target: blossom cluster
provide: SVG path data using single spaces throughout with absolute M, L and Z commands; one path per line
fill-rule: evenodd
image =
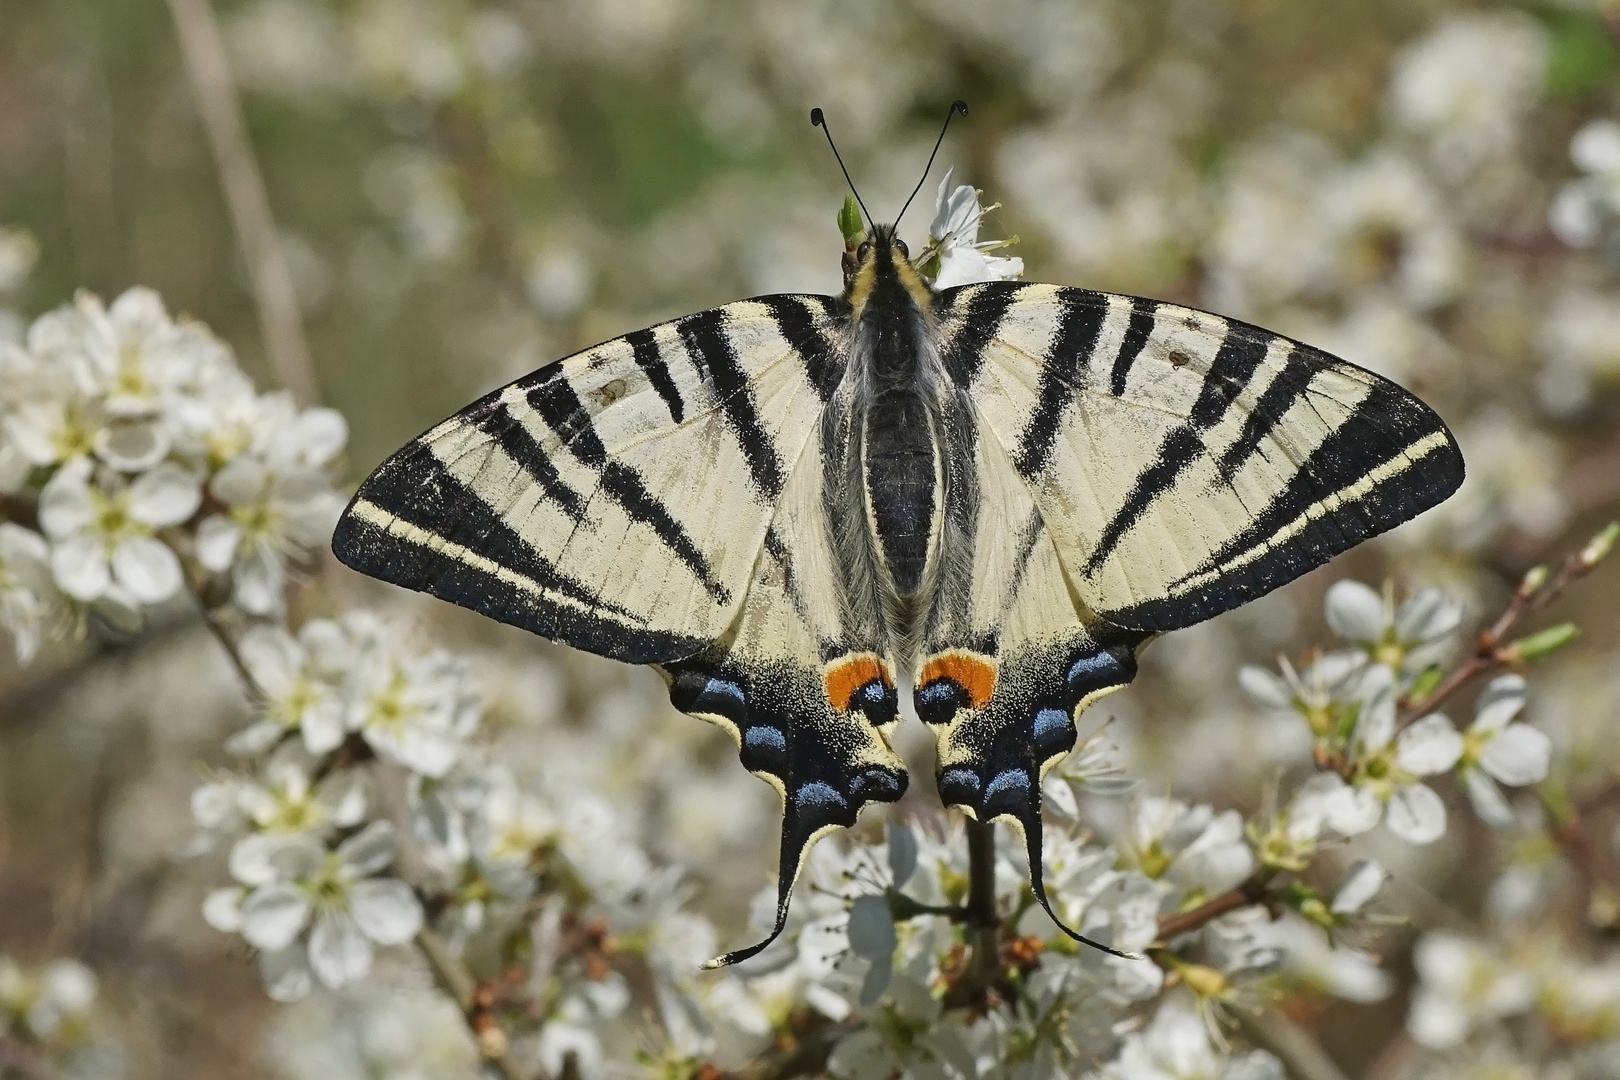
M 32 521 L 0 523 L 0 624 L 10 631 L 19 660 L 32 657 L 46 632 L 92 623 L 128 632 L 138 629 L 147 614 L 191 590 L 212 605 L 232 605 L 248 618 L 275 617 L 284 606 L 288 569 L 323 543 L 342 504 L 330 472 L 347 439 L 347 425 L 333 409 L 298 407 L 286 393 L 258 393 L 225 346 L 199 324 L 171 319 L 157 293 L 134 287 L 109 304 L 88 293 L 32 322 L 21 342 L 0 341 L 0 497 L 37 501 Z

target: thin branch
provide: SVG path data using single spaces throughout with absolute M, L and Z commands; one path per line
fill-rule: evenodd
M 279 243 L 263 177 L 246 131 L 221 29 L 209 0 L 167 0 L 220 178 L 227 207 L 252 287 L 268 357 L 280 383 L 306 405 L 319 399 L 317 385 L 292 278 Z
M 1510 602 L 1494 622 L 1477 636 L 1474 653 L 1418 701 L 1408 703 L 1402 714 L 1402 726 L 1430 713 L 1477 677 L 1520 662 L 1525 657 L 1517 642 L 1504 644 L 1504 639 L 1522 618 L 1539 610 L 1562 596 L 1573 583 L 1590 573 L 1606 556 L 1614 540 L 1613 525 L 1595 537 L 1580 551 L 1566 557 L 1556 573 L 1548 580 L 1543 569 L 1527 574 L 1516 589 Z
M 1161 916 L 1158 926 L 1158 940 L 1167 943 L 1179 936 L 1197 929 L 1218 917 L 1241 908 L 1266 902 L 1269 897 L 1268 886 L 1275 872 L 1268 869 L 1261 869 L 1237 886 L 1188 911 Z
M 506 1034 L 480 1003 L 477 982 L 467 968 L 438 934 L 429 928 L 423 928 L 416 937 L 416 944 L 432 970 L 437 982 L 456 1002 L 475 1037 L 480 1053 L 504 1080 L 545 1080 L 541 1073 L 531 1074 L 525 1071 L 513 1055 Z

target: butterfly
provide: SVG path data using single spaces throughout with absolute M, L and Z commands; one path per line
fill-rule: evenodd
M 776 923 L 766 940 L 711 961 L 728 965 L 758 953 L 785 928 L 792 888 L 810 844 L 832 829 L 851 826 L 866 803 L 898 801 L 909 779 L 890 742 L 903 685 L 937 741 L 937 787 L 943 802 L 982 821 L 1007 820 L 1024 834 L 1034 896 L 1060 926 L 1041 879 L 1041 777 L 1076 745 L 1078 713 L 1136 676 L 1138 651 L 1155 636 L 1206 620 L 1264 594 L 1446 499 L 1462 482 L 1465 467 L 1454 439 L 1437 414 L 1396 384 L 1309 346 L 1233 319 L 1156 300 L 1046 284 L 996 280 L 936 290 L 921 276 L 893 225 L 872 225 L 845 250 L 843 295 L 767 295 L 728 304 L 605 341 L 496 390 L 405 445 L 365 479 L 339 522 L 332 546 L 346 565 L 590 652 L 659 670 L 675 707 L 727 730 L 745 767 L 775 786 L 783 801 Z

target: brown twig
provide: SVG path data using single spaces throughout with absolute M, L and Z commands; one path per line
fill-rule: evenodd
M 417 934 L 416 944 L 432 970 L 436 981 L 455 1001 L 474 1034 L 480 1052 L 492 1068 L 505 1080 L 545 1080 L 540 1071 L 530 1075 L 517 1061 L 511 1052 L 509 1040 L 494 1018 L 485 1009 L 480 1000 L 478 983 L 467 968 L 438 934 L 429 928 L 425 928 Z
M 1263 868 L 1235 887 L 1188 911 L 1161 916 L 1158 926 L 1158 940 L 1166 943 L 1183 934 L 1190 932 L 1227 913 L 1245 907 L 1266 902 L 1269 898 L 1268 887 L 1276 872 Z
M 221 186 L 251 284 L 268 357 L 280 383 L 304 404 L 318 400 L 317 382 L 302 325 L 295 288 L 278 239 L 261 170 L 247 135 L 221 29 L 209 0 L 167 0 L 208 139 L 220 176 Z
M 1607 548 L 1599 543 L 1605 536 L 1611 544 L 1613 540 L 1607 529 L 1580 551 L 1567 556 L 1555 574 L 1547 578 L 1544 571 L 1527 574 L 1516 589 L 1510 602 L 1494 622 L 1477 635 L 1473 654 L 1419 700 L 1407 703 L 1400 718 L 1402 726 L 1430 713 L 1477 677 L 1519 662 L 1525 658 L 1517 642 L 1504 643 L 1504 639 L 1522 618 L 1539 610 L 1561 597 L 1573 583 L 1592 571 L 1607 554 Z

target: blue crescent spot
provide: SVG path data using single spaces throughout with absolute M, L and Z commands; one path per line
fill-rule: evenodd
M 974 770 L 966 768 L 951 768 L 941 774 L 939 778 L 939 784 L 941 788 L 953 787 L 962 784 L 977 794 L 981 784 L 980 778 Z
M 786 742 L 783 731 L 765 724 L 748 728 L 744 735 L 744 744 L 748 749 L 756 751 L 769 750 L 781 753 L 786 752 Z
M 733 681 L 719 678 L 710 678 L 706 684 L 700 696 L 715 696 L 729 699 L 740 705 L 746 705 L 746 696 L 740 685 Z
M 1047 708 L 1039 711 L 1034 717 L 1033 734 L 1035 740 L 1040 741 L 1054 733 L 1066 730 L 1070 722 L 1069 713 L 1065 710 L 1054 708 Z
M 1065 679 L 1071 690 L 1075 689 L 1074 684 L 1084 678 L 1089 682 L 1100 677 L 1105 680 L 1100 686 L 1120 681 L 1124 673 L 1118 660 L 1111 653 L 1104 651 L 1082 656 L 1076 659 L 1067 672 Z
M 1009 769 L 997 774 L 986 787 L 984 795 L 987 800 L 1002 792 L 1015 789 L 1026 792 L 1029 788 L 1029 778 L 1027 773 L 1020 769 Z
M 795 795 L 796 806 L 801 810 L 811 807 L 830 808 L 847 806 L 846 800 L 831 786 L 822 782 L 813 782 L 802 787 Z

